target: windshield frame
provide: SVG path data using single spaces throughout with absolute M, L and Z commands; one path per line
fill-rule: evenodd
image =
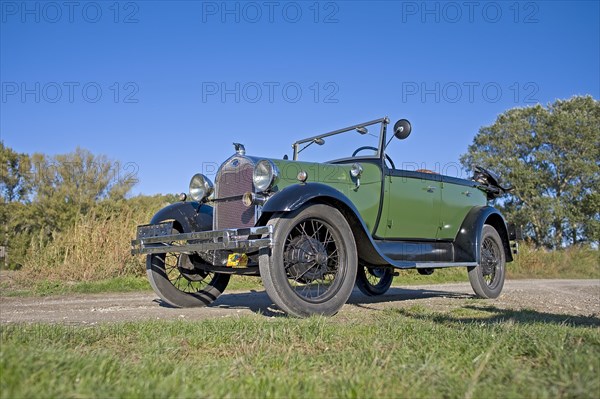
M 391 122 L 387 116 L 378 119 L 358 124 L 326 133 L 297 141 L 292 144 L 293 150 L 293 160 L 297 162 L 299 153 L 317 140 L 340 134 L 374 125 L 381 124 L 380 130 L 379 143 L 376 158 L 383 159 L 385 150 L 387 125 Z M 299 145 L 307 143 L 309 144 L 300 150 Z

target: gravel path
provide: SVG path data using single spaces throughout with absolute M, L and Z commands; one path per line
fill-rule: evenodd
M 178 319 L 197 320 L 209 318 L 230 317 L 252 314 L 261 314 L 267 317 L 281 315 L 264 291 L 256 292 L 225 292 L 211 307 L 178 309 L 165 306 L 153 292 L 82 295 L 36 298 L 0 298 L 0 323 L 4 325 L 11 323 L 46 323 L 89 324 L 157 319 Z M 506 282 L 502 296 L 496 300 L 474 300 L 469 283 L 413 286 L 406 288 L 393 287 L 383 296 L 374 298 L 365 296 L 356 290 L 340 312 L 340 316 L 391 308 L 397 308 L 421 305 L 433 310 L 446 311 L 474 304 L 492 306 L 499 309 L 529 309 L 551 315 L 567 315 L 600 318 L 600 280 L 515 280 Z

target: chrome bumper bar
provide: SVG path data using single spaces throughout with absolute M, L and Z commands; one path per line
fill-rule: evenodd
M 160 223 L 162 224 L 138 226 L 136 239 L 131 241 L 131 255 L 144 254 L 167 253 L 189 253 L 216 250 L 230 250 L 244 252 L 251 252 L 258 249 L 272 246 L 273 225 L 247 228 L 172 234 L 172 223 Z M 249 238 L 256 235 L 258 238 Z

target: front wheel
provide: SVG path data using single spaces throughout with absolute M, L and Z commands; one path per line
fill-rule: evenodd
M 175 307 L 198 307 L 210 305 L 226 288 L 230 279 L 230 275 L 208 272 L 196 268 L 189 255 L 177 253 L 148 254 L 146 266 L 148 279 L 156 294 L 166 303 Z M 173 235 L 180 232 L 173 230 Z
M 387 267 L 371 267 L 360 265 L 357 274 L 356 285 L 362 293 L 368 296 L 377 296 L 385 294 L 391 286 L 393 278 L 393 272 L 391 268 Z
M 499 296 L 503 288 L 505 277 L 505 252 L 502 240 L 495 228 L 486 224 L 483 229 L 481 238 L 480 257 L 480 261 L 478 266 L 468 268 L 468 274 L 471 285 L 475 293 L 478 297 L 487 299 L 496 298 Z
M 354 237 L 346 220 L 338 210 L 327 205 L 315 204 L 300 209 L 291 213 L 274 217 L 269 222 L 274 228 L 273 247 L 261 250 L 259 261 L 260 274 L 267 292 L 272 301 L 288 314 L 298 317 L 305 317 L 316 314 L 323 315 L 334 315 L 346 303 L 352 291 L 356 277 L 358 262 Z

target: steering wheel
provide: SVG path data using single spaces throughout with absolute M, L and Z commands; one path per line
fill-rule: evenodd
M 378 148 L 371 146 L 362 146 L 364 147 L 360 147 L 353 152 L 352 157 L 354 157 L 360 152 L 364 150 L 369 150 L 367 149 L 373 150 L 377 152 L 378 150 Z M 389 162 L 392 169 L 396 169 L 394 162 L 392 160 L 389 156 L 390 155 L 385 154 L 385 157 L 388 162 Z

